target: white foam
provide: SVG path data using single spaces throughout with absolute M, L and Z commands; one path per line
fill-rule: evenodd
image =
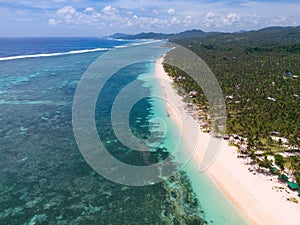
M 4 57 L 0 58 L 0 61 L 14 60 L 19 59 L 31 58 L 48 57 L 61 56 L 66 55 L 79 54 L 93 52 L 103 51 L 110 50 L 110 48 L 96 48 L 94 49 L 76 50 L 71 51 L 67 52 L 51 53 L 36 54 L 28 55 L 24 55 L 14 56 Z
M 116 49 L 121 48 L 126 48 L 130 46 L 128 45 L 121 45 L 119 46 L 115 46 L 115 48 L 118 48 Z
M 36 54 L 28 55 L 11 56 L 5 57 L 0 58 L 0 61 L 4 61 L 22 59 L 31 58 L 50 57 L 60 56 L 69 55 L 86 53 L 102 51 L 107 51 L 113 49 L 113 48 L 97 48 L 93 49 L 77 50 L 75 50 L 67 52 L 49 53 Z M 114 48 L 125 48 L 132 46 L 136 46 L 154 43 L 157 42 L 161 41 L 159 40 L 152 40 L 150 41 L 145 41 L 131 44 L 125 45 L 115 46 Z
M 149 44 L 157 42 L 160 42 L 162 40 L 151 40 L 153 41 L 149 41 L 137 43 L 132 44 L 132 46 L 137 46 L 142 45 Z

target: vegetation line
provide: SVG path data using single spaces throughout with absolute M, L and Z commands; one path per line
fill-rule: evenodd
M 170 40 L 191 50 L 200 56 L 212 70 L 217 78 L 225 96 L 227 111 L 227 134 L 224 138 L 229 139 L 232 144 L 237 146 L 241 157 L 249 157 L 251 164 L 258 164 L 260 168 L 267 168 L 271 173 L 285 174 L 289 176 L 289 180 L 294 181 L 300 184 L 300 135 L 299 131 L 300 125 L 299 113 L 300 109 L 300 54 L 299 50 L 300 28 L 283 31 L 274 30 L 270 36 L 270 30 L 264 30 L 239 34 L 226 34 L 206 35 L 188 38 L 178 38 Z M 171 78 L 175 81 L 175 85 L 186 91 L 180 93 L 192 108 L 196 108 L 198 118 L 204 131 L 210 132 L 209 107 L 206 99 L 198 84 L 180 69 L 164 64 L 164 68 Z

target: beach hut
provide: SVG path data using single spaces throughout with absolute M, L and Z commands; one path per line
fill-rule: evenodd
M 232 95 L 228 96 L 225 97 L 227 98 L 229 99 L 232 100 L 234 99 L 234 96 Z
M 297 183 L 292 182 L 288 182 L 287 184 L 290 189 L 293 190 L 298 190 L 300 187 Z
M 286 71 L 285 74 L 286 76 L 291 77 L 292 75 L 293 74 L 289 71 Z
M 191 90 L 189 94 L 191 98 L 193 98 L 197 96 L 197 92 L 193 90 L 192 92 Z
M 237 134 L 233 134 L 233 138 L 237 140 L 238 139 L 240 139 L 239 135 Z
M 276 100 L 276 99 L 271 97 L 267 97 L 267 99 L 273 102 L 277 101 Z
M 275 136 L 279 135 L 279 132 L 275 131 L 271 131 L 270 134 L 271 136 Z
M 247 147 L 245 145 L 241 145 L 240 150 L 242 154 L 247 154 L 248 152 Z
M 223 137 L 224 140 L 229 140 L 230 138 L 231 137 L 227 134 L 226 133 Z
M 274 174 L 275 174 L 279 171 L 278 168 L 274 167 L 273 167 L 269 170 Z
M 280 180 L 285 182 L 288 181 L 289 177 L 284 174 L 280 174 L 278 175 L 278 179 L 280 179 Z

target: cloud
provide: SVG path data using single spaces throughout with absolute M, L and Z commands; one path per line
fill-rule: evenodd
M 174 17 L 170 19 L 166 19 L 157 17 L 156 11 L 151 12 L 152 16 L 139 16 L 130 11 L 130 14 L 128 11 L 124 11 L 121 13 L 119 9 L 110 5 L 108 5 L 103 7 L 100 11 L 95 10 L 95 8 L 91 7 L 86 7 L 83 11 L 79 11 L 72 6 L 65 6 L 57 10 L 55 14 L 52 18 L 48 20 L 48 24 L 54 26 L 62 23 L 69 24 L 74 26 L 87 25 L 98 28 L 105 27 L 120 27 L 124 28 L 129 27 L 139 28 L 148 30 L 155 29 L 160 29 L 163 27 L 169 26 L 173 24 L 179 24 L 183 21 Z M 192 18 L 186 17 L 186 22 Z
M 208 12 L 205 17 L 208 19 L 213 19 L 214 18 L 216 14 L 212 12 Z
M 176 10 L 175 12 L 175 9 L 171 8 L 169 9 L 168 10 L 168 14 L 171 15 L 175 14 Z
M 156 18 L 152 17 L 139 17 L 136 15 L 134 15 L 134 16 L 128 19 L 127 24 L 129 26 L 135 26 L 135 28 L 140 27 L 138 28 L 149 29 L 159 28 L 162 26 L 166 26 L 168 23 L 169 22 L 165 19 Z
M 215 10 L 210 10 L 211 7 L 206 7 L 208 11 L 200 12 L 195 5 L 194 8 L 187 10 L 184 4 L 178 12 L 173 7 L 169 7 L 169 5 L 164 5 L 168 14 L 159 14 L 158 9 L 142 4 L 143 7 L 135 7 L 130 10 L 112 5 L 105 5 L 97 9 L 96 7 L 89 6 L 81 10 L 70 5 L 68 6 L 64 6 L 56 10 L 55 14 L 48 20 L 48 24 L 52 26 L 63 24 L 71 25 L 74 27 L 79 27 L 85 25 L 87 25 L 92 28 L 101 29 L 115 29 L 115 32 L 132 30 L 132 32 L 151 31 L 155 31 L 160 32 L 164 31 L 169 32 L 174 32 L 186 29 L 198 28 L 208 30 L 218 30 L 225 31 L 245 29 L 254 27 L 263 26 L 286 24 L 293 24 L 291 18 L 287 16 L 281 16 L 277 15 L 272 17 L 268 17 L 265 15 L 260 15 L 257 13 L 248 14 L 250 13 L 242 8 L 239 10 L 235 9 L 230 10 L 222 8 L 212 7 Z M 176 0 L 174 4 L 176 6 Z
M 57 9 L 57 14 L 62 14 L 60 15 L 67 14 L 74 14 L 76 13 L 76 9 L 74 7 L 70 6 L 66 6 L 62 8 L 58 10 Z
M 182 22 L 183 22 L 184 26 L 186 26 L 193 23 L 193 17 L 191 16 L 186 16 Z
M 109 22 L 118 18 L 118 10 L 111 6 L 109 5 L 104 7 L 101 11 L 97 12 L 93 7 L 88 7 L 83 10 L 84 11 L 79 11 L 72 6 L 65 6 L 57 10 L 55 14 L 53 16 L 67 24 L 80 25 L 105 25 L 104 21 L 105 22 Z M 51 18 L 49 24 L 53 25 L 57 25 L 55 18 Z
M 181 21 L 176 17 L 173 17 L 171 20 L 171 24 L 180 24 Z
M 229 25 L 233 25 L 233 24 L 238 22 L 240 19 L 240 18 L 237 14 L 233 13 L 228 14 L 225 18 L 224 16 L 222 19 L 223 24 L 228 26 Z
M 163 1 L 159 0 L 146 1 L 138 0 L 115 0 L 111 1 L 107 0 L 98 1 L 92 0 L 41 0 L 37 1 L 29 0 L 24 1 L 10 0 L 8 1 L 0 0 L 0 22 L 5 25 L 6 29 L 2 29 L 4 34 L 13 29 L 22 31 L 30 27 L 38 27 L 31 32 L 38 32 L 42 25 L 44 30 L 48 29 L 51 31 L 61 29 L 63 34 L 66 27 L 79 35 L 81 30 L 90 30 L 90 33 L 97 33 L 100 29 L 103 34 L 108 34 L 112 32 L 120 32 L 133 33 L 146 31 L 165 32 L 171 33 L 195 28 L 210 31 L 214 30 L 221 31 L 232 31 L 256 29 L 269 26 L 275 26 L 300 25 L 300 16 L 299 14 L 300 2 L 289 0 L 288 1 L 278 0 L 274 1 L 266 0 L 259 1 L 255 0 L 240 1 L 218 0 L 206 0 L 202 1 L 196 0 L 167 0 Z M 50 26 L 57 26 L 57 29 L 50 29 Z M 19 21 L 19 26 L 13 21 Z M 23 13 L 15 13 L 19 11 Z M 32 21 L 31 23 L 25 21 Z
M 118 10 L 110 5 L 106 5 L 108 6 L 105 6 L 102 10 L 103 13 L 107 15 L 114 15 L 118 14 Z
M 77 12 L 77 10 L 72 6 L 64 6 L 56 11 L 57 16 L 58 14 L 59 19 L 63 21 L 68 24 L 72 24 L 74 25 L 78 24 L 78 22 L 77 20 L 81 17 L 81 13 Z M 49 19 L 52 21 L 52 25 L 56 25 L 54 21 L 58 21 L 57 20 L 53 18 Z
M 92 7 L 87 7 L 86 9 L 85 7 L 85 12 L 94 12 L 96 10 Z
M 158 10 L 154 9 L 153 11 L 152 9 L 153 14 L 158 15 L 159 14 Z
M 53 19 L 49 19 L 48 22 L 49 25 L 54 26 L 59 24 L 60 22 L 61 24 L 61 21 Z
M 128 26 L 132 26 L 138 23 L 139 19 L 140 18 L 136 15 L 132 16 L 129 20 L 128 18 L 127 23 Z

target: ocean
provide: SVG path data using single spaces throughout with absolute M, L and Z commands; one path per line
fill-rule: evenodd
M 210 182 L 202 178 L 197 182 L 197 175 L 193 166 L 189 165 L 185 169 L 175 172 L 173 176 L 161 182 L 145 186 L 131 186 L 116 182 L 108 177 L 100 176 L 88 163 L 78 147 L 74 133 L 72 121 L 72 113 L 75 95 L 84 74 L 93 63 L 111 51 L 122 49 L 123 57 L 130 57 L 134 47 L 136 55 L 146 51 L 149 56 L 146 61 L 131 64 L 117 71 L 109 77 L 98 96 L 95 106 L 95 124 L 99 139 L 114 158 L 128 165 L 143 167 L 162 162 L 169 157 L 175 147 L 173 140 L 179 137 L 174 124 L 169 117 L 163 101 L 159 96 L 161 94 L 154 76 L 155 60 L 168 50 L 163 41 L 150 42 L 102 39 L 98 38 L 0 38 L 0 152 L 1 156 L 0 167 L 0 224 L 116 224 L 244 224 L 235 210 Z M 116 115 L 122 117 L 123 113 L 128 113 L 127 123 L 134 137 L 146 141 L 146 151 L 135 151 L 120 140 L 123 137 L 117 135 L 111 116 L 115 106 L 115 101 L 122 96 Z M 136 83 L 132 94 L 119 94 L 132 82 Z M 125 110 L 133 96 L 145 96 L 134 103 L 129 112 Z M 204 181 L 203 190 L 207 192 L 202 195 L 196 185 L 200 185 Z M 162 125 L 168 128 L 166 133 L 161 129 Z M 215 196 L 213 200 L 211 205 L 209 200 Z M 110 168 L 112 172 L 118 168 Z M 113 63 L 117 63 L 114 58 Z

